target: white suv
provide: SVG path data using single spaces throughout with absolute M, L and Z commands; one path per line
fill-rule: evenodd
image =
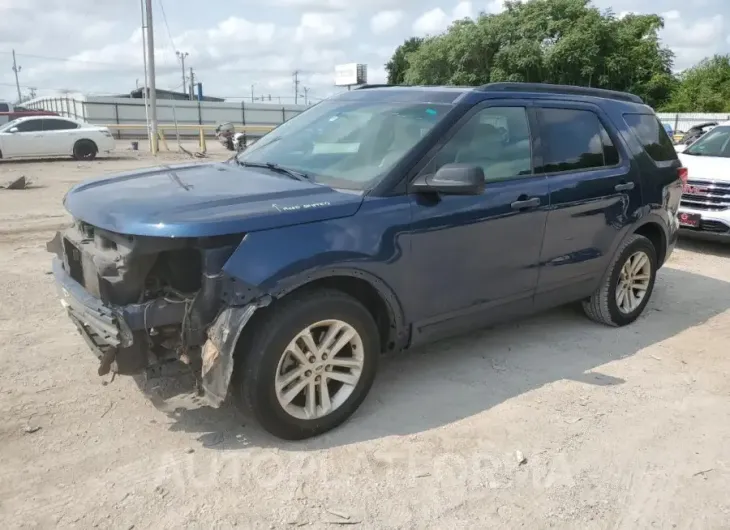
M 679 154 L 684 167 L 688 168 L 688 179 L 684 187 L 678 217 L 683 234 L 692 235 L 705 239 L 718 240 L 730 242 L 730 123 L 724 121 Z

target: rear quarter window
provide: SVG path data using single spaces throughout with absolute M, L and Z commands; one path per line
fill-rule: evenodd
M 673 160 L 677 159 L 677 155 L 672 142 L 667 133 L 665 128 L 654 114 L 624 114 L 624 119 L 647 153 L 654 161 L 661 162 Z
M 0 112 L 9 112 L 9 105 L 5 103 L 0 103 Z

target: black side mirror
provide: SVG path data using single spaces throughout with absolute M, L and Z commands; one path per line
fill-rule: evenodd
M 485 177 L 482 167 L 466 164 L 447 164 L 443 166 L 434 174 L 423 175 L 417 178 L 411 185 L 411 190 L 417 193 L 436 193 L 452 195 L 478 195 L 484 192 L 485 184 Z

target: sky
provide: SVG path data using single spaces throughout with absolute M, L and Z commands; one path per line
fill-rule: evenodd
M 272 95 L 288 103 L 294 101 L 293 71 L 299 70 L 300 94 L 306 86 L 308 97 L 315 101 L 334 93 L 334 65 L 345 63 L 367 63 L 369 83 L 385 82 L 384 66 L 397 46 L 410 36 L 436 34 L 445 30 L 452 21 L 484 12 L 499 12 L 504 8 L 502 0 L 207 0 L 152 0 L 155 34 L 157 87 L 178 90 L 182 83 L 181 65 L 174 51 L 187 52 L 186 68 L 193 67 L 206 95 L 238 99 Z M 0 101 L 17 99 L 11 52 L 16 50 L 22 94 L 26 95 L 32 86 L 39 96 L 65 91 L 100 95 L 126 93 L 144 84 L 140 0 L 0 0 Z M 629 12 L 655 12 L 666 17 L 661 39 L 676 53 L 675 69 L 681 70 L 710 55 L 730 52 L 730 0 L 654 0 L 637 11 L 638 0 L 594 0 L 593 4 L 602 9 L 610 8 L 618 15 Z

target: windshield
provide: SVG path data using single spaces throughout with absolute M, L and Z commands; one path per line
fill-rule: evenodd
M 685 150 L 684 154 L 690 155 L 720 157 L 730 158 L 730 126 L 719 126 L 714 128 L 699 139 Z
M 17 125 L 20 120 L 19 119 L 15 119 L 1 126 L 0 127 L 0 132 L 3 132 Z
M 313 181 L 340 188 L 362 190 L 372 186 L 428 133 L 448 112 L 452 106 L 440 104 L 368 101 L 327 100 L 320 103 L 281 125 L 242 152 L 236 159 L 241 163 L 262 164 L 269 163 L 306 175 Z

